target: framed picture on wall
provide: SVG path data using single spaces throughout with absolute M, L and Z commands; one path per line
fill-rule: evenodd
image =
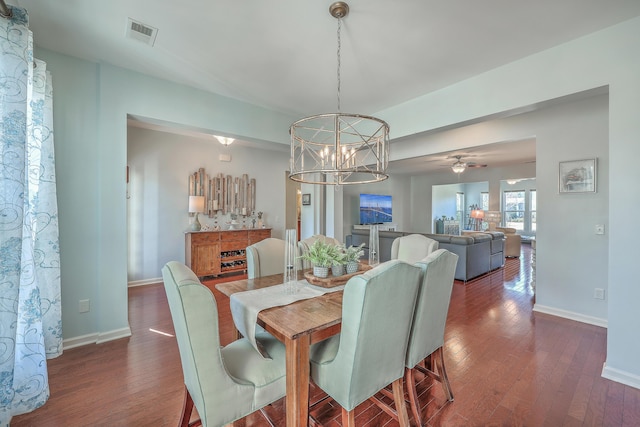
M 302 194 L 302 205 L 311 205 L 311 197 L 310 193 L 306 193 Z
M 585 160 L 564 161 L 559 163 L 559 193 L 573 193 L 596 192 L 597 159 L 583 159 Z

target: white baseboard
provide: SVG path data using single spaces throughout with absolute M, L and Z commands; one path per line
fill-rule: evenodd
M 556 308 L 537 304 L 534 304 L 533 311 L 552 315 L 576 321 L 606 328 L 607 328 L 608 324 L 607 319 L 604 319 L 586 315 L 579 313 L 569 311 Z
M 129 326 L 127 327 L 102 333 L 99 333 L 95 344 L 100 344 L 106 342 L 122 338 L 130 337 L 132 335 L 131 330 Z
M 80 336 L 66 339 L 63 340 L 63 350 L 66 350 L 86 345 L 96 343 L 99 334 L 96 333 L 89 334 Z
M 102 333 L 94 333 L 66 339 L 63 340 L 63 350 L 66 350 L 91 344 L 98 344 L 114 340 L 131 336 L 131 329 L 129 327 L 119 329 Z
M 640 389 L 640 376 L 606 366 L 606 361 L 603 365 L 603 368 L 601 376 L 604 378 L 627 385 L 636 389 Z
M 145 286 L 145 285 L 156 284 L 162 283 L 163 281 L 162 277 L 158 277 L 160 278 L 155 278 L 140 280 L 128 282 L 128 287 Z

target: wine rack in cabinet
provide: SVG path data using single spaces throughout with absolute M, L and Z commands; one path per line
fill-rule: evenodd
M 185 262 L 198 277 L 211 276 L 216 276 L 229 273 L 246 271 L 246 250 L 247 246 L 265 239 L 271 236 L 271 229 L 248 229 L 246 230 L 212 231 L 190 232 L 185 233 Z

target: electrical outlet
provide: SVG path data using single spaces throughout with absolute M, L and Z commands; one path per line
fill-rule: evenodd
M 605 298 L 605 293 L 604 289 L 600 288 L 595 288 L 594 293 L 594 298 L 597 299 L 604 300 Z
M 90 311 L 90 300 L 88 299 L 84 299 L 86 300 L 79 300 L 79 312 L 81 313 L 85 313 Z

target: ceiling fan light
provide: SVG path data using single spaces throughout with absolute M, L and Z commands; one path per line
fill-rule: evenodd
M 467 167 L 466 163 L 462 162 L 459 159 L 458 161 L 454 163 L 451 167 L 452 171 L 455 173 L 459 174 L 465 171 L 466 167 Z

